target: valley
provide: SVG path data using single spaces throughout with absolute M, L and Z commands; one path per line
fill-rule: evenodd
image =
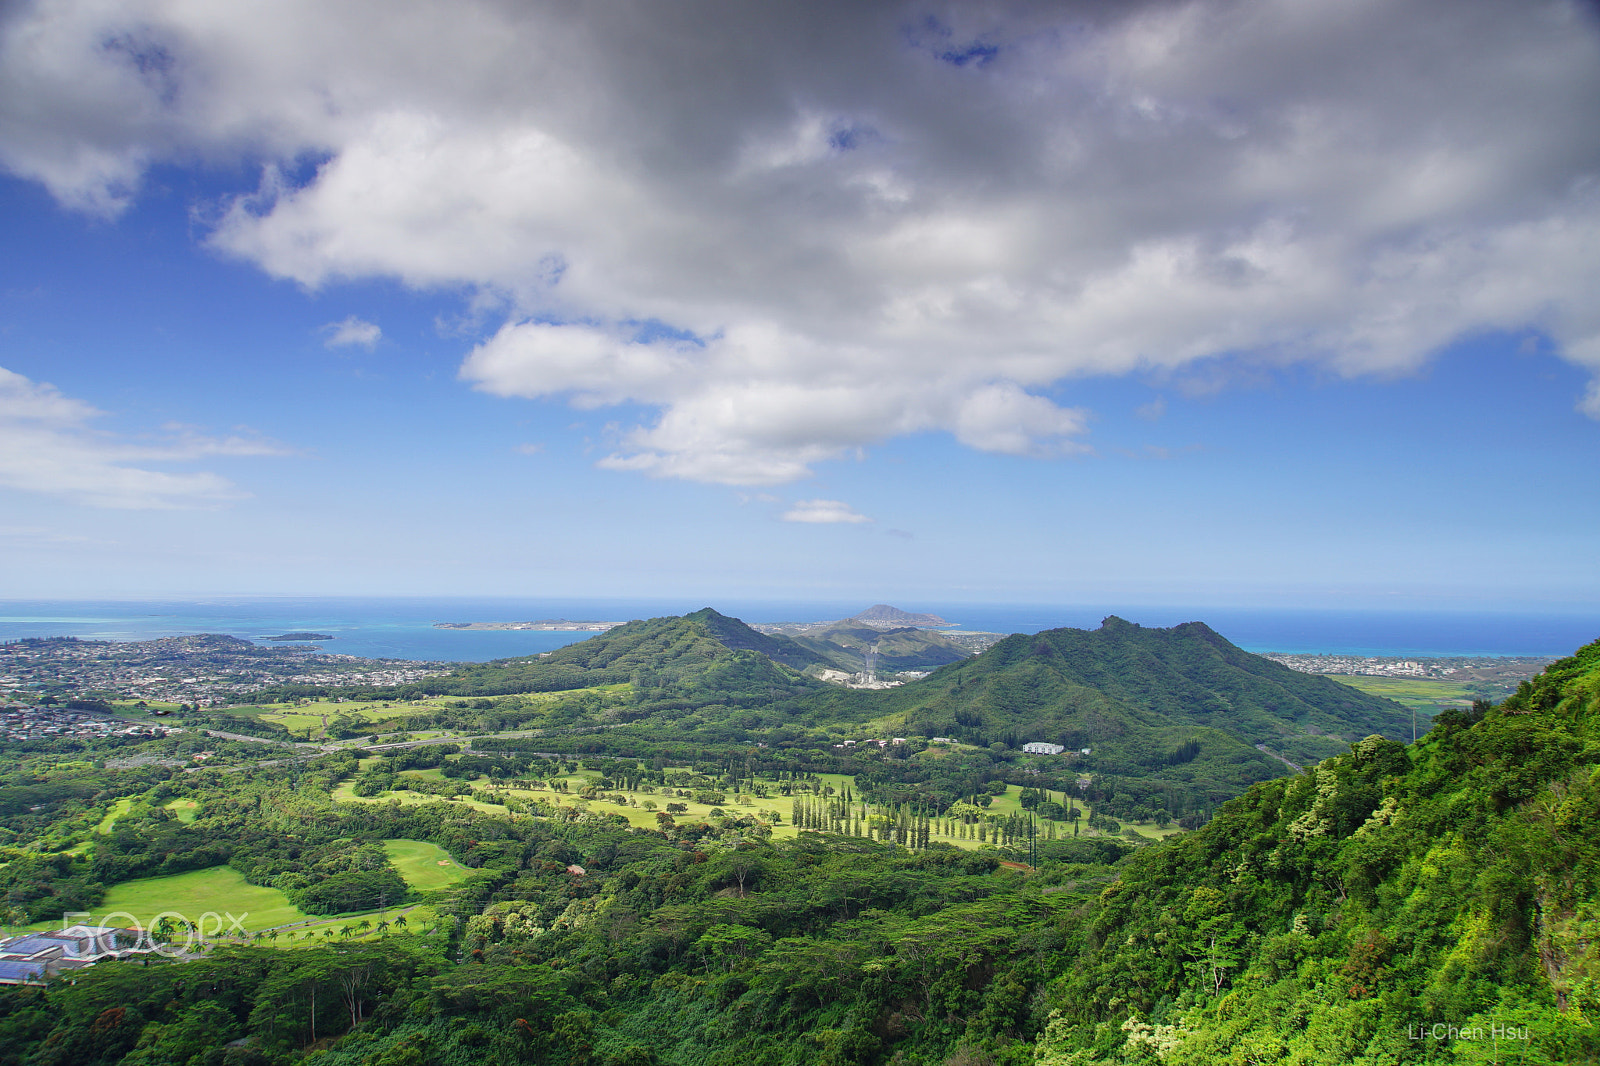
M 1417 1016 L 1525 1027 L 1546 1061 L 1585 1062 L 1599 1047 L 1577 1019 L 1594 1004 L 1592 743 L 1599 644 L 1556 664 L 1497 709 L 1433 679 L 1310 674 L 1241 650 L 1201 623 L 1151 630 L 1111 617 L 1098 628 L 1010 636 L 889 689 L 851 689 L 817 679 L 829 649 L 709 611 L 623 624 L 555 652 L 364 684 L 292 674 L 207 706 L 77 691 L 105 720 L 160 721 L 163 734 L 30 736 L 10 742 L 12 769 L 0 773 L 0 884 L 11 929 L 51 930 L 74 914 L 130 927 L 161 950 L 129 962 L 102 962 L 63 981 L 0 988 L 0 1043 L 42 1063 L 189 1062 L 201 1054 L 246 1063 L 585 1062 L 604 1064 L 734 1062 L 1127 1064 L 1176 1063 L 1217 1061 L 1240 1031 L 1290 1061 L 1434 1061 L 1398 1035 Z M 1558 916 L 1472 946 L 1472 966 L 1497 977 L 1444 998 L 1462 927 L 1536 906 Z M 139 1019 L 108 1031 L 106 1010 Z

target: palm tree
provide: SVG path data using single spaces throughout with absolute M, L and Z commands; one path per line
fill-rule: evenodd
M 280 930 L 276 929 L 272 929 L 268 935 L 271 942 L 276 943 L 280 935 Z
M 363 931 L 363 932 L 371 928 L 372 924 L 370 920 L 363 918 L 357 925 L 358 930 Z
M 395 924 L 401 929 L 405 929 L 407 925 L 407 919 L 405 914 L 399 914 L 395 920 Z
M 354 926 L 347 924 L 341 927 L 340 934 L 341 938 L 347 939 L 354 933 Z

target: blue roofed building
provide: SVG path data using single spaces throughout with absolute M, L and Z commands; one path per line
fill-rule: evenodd
M 139 931 L 116 927 L 77 925 L 58 931 L 25 933 L 0 940 L 0 984 L 36 984 L 60 973 L 89 966 L 105 959 L 147 953 L 154 949 Z

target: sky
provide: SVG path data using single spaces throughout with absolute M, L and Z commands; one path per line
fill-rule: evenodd
M 198 594 L 680 596 L 924 602 L 1107 602 L 1349 608 L 1593 610 L 1600 589 L 1600 14 L 1592 4 L 1543 0 L 1179 0 L 1079 3 L 550 3 L 485 0 L 34 0 L 0 7 L 0 594 L 14 598 L 135 598 Z

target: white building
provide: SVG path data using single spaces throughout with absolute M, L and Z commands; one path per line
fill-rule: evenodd
M 1065 746 L 1043 742 L 1029 742 L 1022 745 L 1022 751 L 1029 754 L 1058 755 L 1065 751 Z

